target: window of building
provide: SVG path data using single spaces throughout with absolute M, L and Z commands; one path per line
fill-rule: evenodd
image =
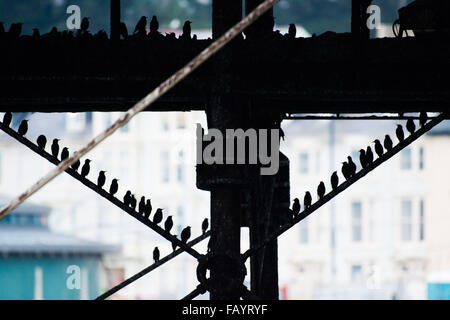
M 362 266 L 360 265 L 352 265 L 351 268 L 351 278 L 352 282 L 359 283 L 361 283 L 363 280 Z
M 420 208 L 419 227 L 419 239 L 420 241 L 424 241 L 425 239 L 425 218 L 424 205 L 424 201 L 423 198 L 420 202 Z
M 163 114 L 162 117 L 162 127 L 163 131 L 168 131 L 169 129 L 169 123 L 168 114 Z
M 179 113 L 176 118 L 177 124 L 177 128 L 180 129 L 185 129 L 186 127 L 186 115 L 183 113 Z
M 179 235 L 180 235 L 184 227 L 184 208 L 181 206 L 180 205 L 177 209 L 177 215 L 176 219 L 178 222 L 177 226 L 178 234 Z
M 165 151 L 163 151 L 161 157 L 161 168 L 162 182 L 168 182 L 169 180 L 169 152 Z
M 308 153 L 300 153 L 299 156 L 299 172 L 302 174 L 307 174 L 309 170 L 308 162 L 309 158 Z
M 183 151 L 180 151 L 179 154 L 177 166 L 177 178 L 178 182 L 184 182 L 184 174 L 185 176 L 184 167 L 184 155 Z
M 401 169 L 404 170 L 411 170 L 412 166 L 411 149 L 409 148 L 407 148 L 400 152 L 401 156 Z
M 412 239 L 412 202 L 409 200 L 403 200 L 401 203 L 401 239 L 404 241 L 411 241 Z
M 309 240 L 309 222 L 307 218 L 299 223 L 300 241 L 301 244 L 307 244 Z
M 422 147 L 420 147 L 419 152 L 419 169 L 422 170 L 424 169 L 424 148 Z
M 361 202 L 353 202 L 351 206 L 351 217 L 352 237 L 352 241 L 354 242 L 358 242 L 362 241 L 362 206 Z

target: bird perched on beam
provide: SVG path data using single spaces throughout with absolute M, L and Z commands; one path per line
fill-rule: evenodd
M 322 199 L 324 197 L 326 190 L 325 185 L 323 181 L 321 181 L 317 189 L 317 193 L 319 197 L 319 199 Z
M 59 146 L 58 142 L 61 140 L 58 139 L 53 139 L 53 141 L 51 147 L 51 152 L 54 157 L 57 158 L 59 153 Z
M 135 28 L 134 33 L 134 34 L 138 33 L 139 34 L 146 34 L 147 17 L 143 16 L 142 16 L 138 22 Z
M 81 175 L 82 177 L 86 177 L 89 173 L 90 169 L 90 164 L 91 160 L 90 159 L 86 159 L 81 171 Z
M 127 39 L 129 34 L 128 35 L 128 30 L 126 24 L 123 22 L 120 23 L 119 31 L 120 35 L 123 39 Z
M 130 202 L 130 206 L 134 211 L 136 208 L 137 204 L 137 200 L 134 195 L 133 193 L 131 196 Z
M 403 127 L 399 124 L 398 123 L 396 131 L 396 135 L 399 141 L 400 142 L 404 141 L 404 134 Z
M 422 128 L 425 125 L 428 119 L 428 117 L 427 112 L 420 112 L 419 118 L 419 122 Z
M 129 189 L 124 196 L 123 198 L 123 202 L 125 206 L 129 206 L 131 201 L 131 192 Z
M 357 169 L 356 165 L 352 160 L 351 156 L 346 157 L 348 158 L 348 166 L 350 174 L 350 176 L 354 176 L 356 173 L 356 169 Z M 366 158 L 367 156 L 367 150 L 366 152 Z
M 27 133 L 28 129 L 28 120 L 23 120 L 20 125 L 18 129 L 18 133 L 20 136 L 24 136 Z
M 290 24 L 289 27 L 288 32 L 288 36 L 289 38 L 294 39 L 296 38 L 296 34 L 297 32 L 295 24 Z
M 360 152 L 360 163 L 362 168 L 365 169 L 368 165 L 367 161 L 366 152 L 364 149 L 361 149 Z
M 38 28 L 35 28 L 33 29 L 32 38 L 36 39 L 40 38 L 40 32 Z
M 299 214 L 301 209 L 301 206 L 298 198 L 295 198 L 293 202 L 292 209 L 292 211 L 295 216 Z
M 145 209 L 145 198 L 146 197 L 142 196 L 139 202 L 138 208 L 138 212 L 140 215 L 144 215 Z
M 189 20 L 185 22 L 183 26 L 183 32 L 180 39 L 191 40 L 191 20 L 190 22 Z
M 12 23 L 8 32 L 8 35 L 13 38 L 19 38 L 22 32 L 22 29 L 23 23 Z
M 40 149 L 45 149 L 46 143 L 47 143 L 47 139 L 46 139 L 45 135 L 40 135 L 37 139 L 37 144 Z
M 205 234 L 209 227 L 209 222 L 208 218 L 205 218 L 202 223 L 202 234 Z
M 384 155 L 384 150 L 382 145 L 380 141 L 381 140 L 376 139 L 375 141 L 374 139 L 375 147 L 375 151 L 378 156 L 378 157 L 382 157 L 383 153 Z
M 154 34 L 158 33 L 159 28 L 159 24 L 158 20 L 156 16 L 153 16 L 151 21 L 150 24 L 150 34 L 151 34 L 155 33 Z
M 153 258 L 155 263 L 159 261 L 160 257 L 160 253 L 158 247 L 155 247 L 153 253 Z
M 100 171 L 99 174 L 97 181 L 97 186 L 100 188 L 102 188 L 104 185 L 106 181 L 106 177 L 105 175 L 106 171 Z
M 144 210 L 144 215 L 146 219 L 150 219 L 149 218 L 151 214 L 152 210 L 151 200 L 149 199 L 147 199 Z
M 90 23 L 89 24 L 89 19 L 90 18 L 86 17 L 82 19 L 80 27 L 80 31 L 83 33 L 86 33 L 88 31 Z
M 342 173 L 347 181 L 348 180 L 349 180 L 351 176 L 351 175 L 348 163 L 346 162 L 342 162 Z
M 3 117 L 2 125 L 5 127 L 9 127 L 11 123 L 12 119 L 12 113 L 10 112 L 6 112 Z
M 111 184 L 110 186 L 109 193 L 114 196 L 117 193 L 118 189 L 118 181 L 120 180 L 116 179 L 113 179 Z
M 385 135 L 384 144 L 384 146 L 387 151 L 391 151 L 393 147 L 393 143 L 389 135 Z
M 157 225 L 163 220 L 163 216 L 162 209 L 160 208 L 158 208 L 155 213 L 153 217 L 153 223 L 157 224 Z
M 334 172 L 333 173 L 331 177 L 331 182 L 332 188 L 333 190 L 337 189 L 339 182 L 339 178 L 336 171 Z
M 77 171 L 80 165 L 80 161 L 79 159 L 71 165 L 71 168 L 76 171 Z
M 305 194 L 304 199 L 304 204 L 305 208 L 309 208 L 310 207 L 312 202 L 312 198 L 310 193 L 308 190 Z
M 164 228 L 166 232 L 170 233 L 171 230 L 173 226 L 173 223 L 172 216 L 168 216 L 164 224 Z
M 67 159 L 68 157 L 69 159 L 69 151 L 67 147 L 64 147 L 61 153 L 61 161 L 63 161 Z
M 412 119 L 408 119 L 407 122 L 406 127 L 409 133 L 412 134 L 415 132 L 416 128 L 414 121 Z
M 187 243 L 188 240 L 191 236 L 191 227 L 190 226 L 186 227 L 186 228 L 182 230 L 181 235 L 181 241 L 185 243 Z
M 370 146 L 368 146 L 366 150 L 366 157 L 367 165 L 369 166 L 373 164 L 374 156 L 372 150 Z

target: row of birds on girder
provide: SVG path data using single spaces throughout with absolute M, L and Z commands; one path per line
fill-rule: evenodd
M 359 158 L 362 170 L 369 168 L 374 163 L 374 154 L 370 145 L 365 149 L 361 149 Z M 387 153 L 393 149 L 393 141 L 389 135 L 385 135 L 383 145 L 381 143 L 378 139 L 374 140 L 374 148 L 378 157 L 382 157 L 386 149 Z M 351 156 L 347 157 L 348 162 L 342 162 L 342 167 L 341 172 L 346 180 L 351 180 L 356 175 L 357 167 Z M 300 213 L 301 207 L 299 199 L 295 197 L 291 210 L 290 209 L 291 218 L 295 218 Z M 405 133 L 402 125 L 398 124 L 396 130 L 396 136 L 400 144 L 405 140 Z M 320 201 L 325 196 L 326 192 L 325 182 L 321 181 L 317 188 L 317 195 Z M 339 185 L 339 178 L 336 170 L 332 175 L 330 180 L 333 191 L 337 189 Z M 303 204 L 305 209 L 308 209 L 312 204 L 312 197 L 310 192 L 306 191 Z M 410 135 L 416 131 L 416 126 L 414 120 L 408 119 L 406 124 L 406 128 Z M 419 122 L 422 127 L 427 123 L 428 117 L 426 112 L 421 112 L 419 118 Z
M 164 38 L 171 39 L 176 39 L 175 33 L 168 33 L 164 37 L 159 31 L 159 23 L 157 18 L 155 15 L 151 20 L 149 26 L 149 32 L 147 35 L 147 17 L 142 16 L 138 22 L 133 32 L 132 36 L 147 36 L 151 39 L 160 39 Z M 54 26 L 49 33 L 42 35 L 45 38 L 49 37 L 49 38 L 61 36 L 66 37 L 81 37 L 92 36 L 89 32 L 90 20 L 86 17 L 81 20 L 80 27 L 76 32 L 66 30 L 60 33 Z M 0 22 L 0 36 L 6 35 L 12 38 L 18 38 L 21 36 L 23 23 L 15 23 L 11 24 L 9 30 L 6 32 L 3 22 Z M 182 33 L 179 38 L 183 40 L 197 40 L 197 35 L 191 36 L 191 21 L 187 20 L 183 26 Z M 119 30 L 121 38 L 126 39 L 130 36 L 126 24 L 122 21 L 120 24 Z M 101 30 L 93 37 L 106 39 L 108 38 L 107 33 L 103 30 Z M 40 29 L 34 28 L 31 38 L 37 38 L 41 37 L 39 30 Z
M 137 206 L 137 212 L 146 219 L 153 222 L 155 225 L 159 225 L 163 219 L 163 209 L 157 208 L 151 220 L 150 217 L 152 210 L 151 200 L 142 196 L 138 204 L 135 196 L 129 189 L 123 197 L 123 204 L 127 207 L 131 207 L 135 212 Z M 53 139 L 51 147 L 51 155 L 56 159 L 62 161 L 66 160 L 70 156 L 68 147 L 64 147 L 60 153 L 59 139 Z M 97 187 L 102 190 L 106 182 L 106 171 L 101 170 L 99 173 L 97 180 Z M 189 226 L 182 230 L 180 236 L 182 243 L 187 243 L 187 242 L 191 236 L 191 227 Z M 17 132 L 21 137 L 25 136 L 28 131 L 28 120 L 22 120 Z M 90 159 L 86 159 L 81 169 L 80 175 L 86 179 L 90 171 Z M 118 184 L 119 180 L 114 178 L 111 183 L 109 190 L 109 194 L 113 196 L 118 192 L 119 185 Z M 6 112 L 3 117 L 2 126 L 5 127 L 10 127 L 12 120 L 12 116 L 11 112 Z M 37 145 L 39 149 L 44 150 L 47 144 L 47 138 L 43 135 L 39 135 L 37 139 Z M 173 221 L 172 216 L 168 216 L 164 223 L 164 230 L 169 234 L 174 224 Z M 202 233 L 205 234 L 209 227 L 209 221 L 206 217 L 202 223 Z M 77 172 L 81 164 L 79 159 L 71 165 L 71 168 Z M 176 242 L 172 242 L 172 247 L 175 252 L 177 246 Z M 155 248 L 154 256 L 156 256 L 157 247 Z M 158 253 L 158 257 L 155 261 L 159 260 L 159 250 Z
M 124 22 L 120 22 L 119 32 L 122 39 L 126 39 L 132 36 L 139 36 L 137 37 L 147 36 L 151 39 L 176 39 L 175 33 L 168 33 L 164 36 L 159 31 L 159 23 L 157 17 L 153 16 L 149 24 L 149 33 L 147 33 L 147 27 L 148 21 L 146 16 L 142 16 L 136 25 L 132 35 L 129 34 L 127 26 Z M 60 36 L 64 38 L 81 37 L 93 36 L 89 33 L 90 19 L 86 17 L 81 20 L 80 27 L 76 32 L 66 30 L 59 32 L 57 28 L 53 27 L 49 33 L 43 35 L 44 38 L 56 38 Z M 0 22 L 0 37 L 6 35 L 11 38 L 18 38 L 21 36 L 23 23 L 15 23 L 11 24 L 9 30 L 6 32 L 3 22 Z M 191 21 L 187 20 L 184 24 L 182 29 L 182 33 L 178 38 L 182 40 L 197 40 L 197 35 L 191 35 Z M 289 27 L 288 32 L 284 37 L 291 38 L 295 38 L 297 32 L 295 24 L 290 24 Z M 103 39 L 108 39 L 108 34 L 103 30 L 101 30 L 92 37 L 96 38 Z M 40 38 L 41 36 L 39 29 L 34 28 L 31 38 Z M 282 37 L 282 36 L 278 30 L 273 33 Z

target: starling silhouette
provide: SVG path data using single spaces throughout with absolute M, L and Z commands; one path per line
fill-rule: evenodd
M 89 28 L 89 18 L 86 17 L 82 19 L 80 27 L 81 32 L 87 32 Z
M 105 175 L 106 171 L 100 171 L 99 174 L 97 181 L 97 186 L 100 188 L 102 188 L 104 185 L 106 181 L 106 177 Z
M 325 194 L 326 190 L 325 185 L 323 181 L 321 181 L 317 189 L 317 193 L 319 197 L 319 199 L 322 199 Z
M 331 181 L 332 189 L 334 190 L 338 187 L 339 183 L 339 178 L 337 173 L 336 171 L 334 172 L 333 173 L 331 177 Z
M 419 121 L 421 126 L 423 127 L 426 123 L 428 119 L 428 116 L 426 112 L 421 112 L 419 116 Z
M 161 208 L 158 208 L 155 213 L 153 217 L 153 221 L 155 224 L 159 224 L 163 219 L 163 215 L 162 210 Z
M 186 21 L 183 26 L 183 32 L 181 37 L 184 39 L 191 39 L 191 21 Z
M 8 32 L 8 33 L 11 37 L 16 38 L 20 37 L 20 36 L 22 32 L 22 27 L 23 23 L 15 23 L 11 24 L 10 28 Z
M 81 171 L 81 175 L 82 177 L 86 177 L 89 173 L 90 169 L 90 164 L 91 160 L 87 159 L 86 159 Z
M 38 28 L 34 28 L 33 30 L 32 37 L 34 38 L 38 38 L 40 37 L 40 33 Z
M 77 171 L 80 165 L 81 164 L 79 159 L 71 165 L 72 169 L 76 171 Z
M 130 205 L 133 210 L 135 210 L 137 205 L 137 201 L 133 193 L 131 196 L 130 203 Z
M 397 126 L 396 133 L 396 135 L 400 143 L 401 142 L 404 140 L 404 132 L 402 127 L 399 123 Z
M 111 184 L 110 186 L 109 193 L 114 196 L 117 193 L 118 189 L 118 181 L 120 180 L 116 179 L 113 179 Z
M 305 209 L 306 209 L 310 207 L 312 202 L 312 198 L 310 193 L 308 190 L 305 194 L 304 199 L 304 203 Z
M 185 243 L 187 243 L 188 240 L 191 236 L 191 227 L 190 226 L 186 227 L 186 228 L 182 230 L 181 235 L 181 241 Z
M 51 146 L 51 152 L 54 157 L 57 158 L 59 153 L 59 145 L 58 143 L 59 139 L 53 139 L 53 142 Z
M 12 119 L 12 114 L 11 112 L 7 112 L 4 114 L 3 121 L 2 125 L 5 127 L 9 127 L 11 123 Z
M 40 149 L 45 149 L 45 148 L 47 141 L 46 137 L 44 135 L 40 135 L 37 139 L 37 144 Z
M 350 170 L 349 168 L 349 164 L 346 162 L 342 162 L 342 171 L 343 175 L 347 181 L 348 180 L 349 180 L 351 176 Z
M 123 202 L 125 206 L 129 206 L 131 201 L 131 192 L 129 189 L 124 196 L 123 198 Z
M 18 129 L 18 133 L 20 136 L 24 136 L 27 133 L 28 129 L 28 120 L 23 120 L 20 125 Z
M 177 245 L 175 241 L 172 242 L 172 247 L 173 251 L 175 251 L 177 247 Z M 178 235 L 174 235 L 175 237 Z
M 375 147 L 375 151 L 379 158 L 380 157 L 384 154 L 384 149 L 381 143 L 377 138 L 375 141 L 374 139 Z
M 296 34 L 297 32 L 295 24 L 290 24 L 289 27 L 288 34 L 289 38 L 295 39 L 296 38 Z
M 150 33 L 157 33 L 159 28 L 159 23 L 156 16 L 153 16 L 151 21 L 150 24 Z
M 135 28 L 134 33 L 134 34 L 137 33 L 137 32 L 141 34 L 145 34 L 146 33 L 147 17 L 143 16 L 142 16 L 138 22 Z
M 144 210 L 144 215 L 147 220 L 150 217 L 152 210 L 151 200 L 149 199 L 147 199 Z
M 170 233 L 171 230 L 173 226 L 173 223 L 172 216 L 168 216 L 164 224 L 164 228 L 166 232 Z
M 123 21 L 122 23 L 121 21 L 119 29 L 120 35 L 123 39 L 127 39 L 129 34 L 128 35 L 128 30 L 126 25 Z
M 205 234 L 209 227 L 209 222 L 208 218 L 205 218 L 202 223 L 202 234 Z
M 348 165 L 350 176 L 352 176 L 356 174 L 356 168 L 357 170 L 356 164 L 355 164 L 350 156 L 346 157 L 348 158 Z M 366 158 L 367 156 L 367 150 L 366 152 Z
M 385 135 L 384 144 L 385 149 L 388 151 L 392 150 L 393 146 L 393 143 L 389 135 Z
M 61 153 L 61 161 L 63 161 L 67 159 L 68 157 L 69 159 L 69 151 L 67 147 L 64 147 Z
M 153 258 L 155 263 L 159 261 L 160 257 L 160 253 L 158 247 L 155 247 L 153 253 Z
M 366 152 L 366 159 L 367 163 L 369 166 L 373 164 L 374 157 L 373 152 L 370 146 L 368 146 Z
M 406 127 L 409 133 L 412 134 L 415 132 L 416 128 L 414 121 L 412 119 L 408 119 L 407 122 Z
M 366 152 L 364 149 L 361 149 L 360 152 L 360 163 L 362 168 L 365 169 L 368 165 L 367 161 Z
M 298 215 L 300 213 L 301 207 L 300 203 L 298 198 L 295 198 L 292 206 L 292 211 L 294 215 Z
M 142 196 L 139 202 L 138 207 L 138 212 L 140 215 L 144 215 L 145 209 L 145 198 L 146 197 Z
M 4 23 L 2 22 L 0 22 L 0 35 L 3 35 L 5 32 Z

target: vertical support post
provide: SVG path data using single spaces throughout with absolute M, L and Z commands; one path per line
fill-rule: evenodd
M 250 26 L 246 29 L 245 33 L 248 38 L 254 38 L 263 37 L 270 34 L 273 30 L 274 22 L 273 7 L 262 16 Z M 245 11 L 247 15 L 253 11 L 257 6 L 261 4 L 264 0 L 245 0 Z
M 226 32 L 230 28 L 237 23 L 242 19 L 242 0 L 213 0 L 212 7 L 212 27 L 213 39 L 216 39 Z
M 110 3 L 110 36 L 111 40 L 116 41 L 120 40 L 120 27 L 121 7 L 120 0 L 111 0 Z

